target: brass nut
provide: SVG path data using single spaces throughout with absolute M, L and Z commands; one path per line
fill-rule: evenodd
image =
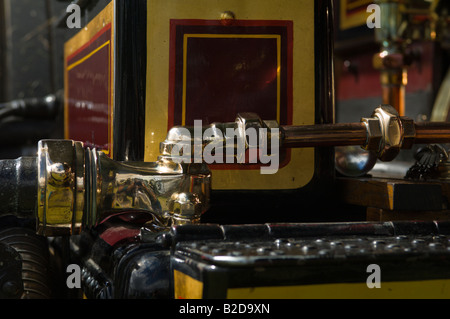
M 378 118 L 383 136 L 382 145 L 379 152 L 379 159 L 383 161 L 389 161 L 393 159 L 397 156 L 400 151 L 402 140 L 402 128 L 399 115 L 397 111 L 393 107 L 389 105 L 381 105 L 376 108 L 372 115 L 373 118 Z
M 383 136 L 381 129 L 380 122 L 377 118 L 363 118 L 362 117 L 361 122 L 365 124 L 366 128 L 367 135 L 367 139 L 365 145 L 363 145 L 363 148 L 367 150 L 379 152 Z
M 395 147 L 400 146 L 402 137 L 401 136 L 402 131 L 398 112 L 390 105 L 381 105 L 376 108 L 372 116 L 377 117 L 380 121 L 382 133 L 384 134 L 385 143 L 389 146 Z
M 415 136 L 416 134 L 414 120 L 407 117 L 400 117 L 400 123 L 401 121 L 403 140 L 402 138 L 401 148 L 404 149 L 411 149 L 414 144 Z

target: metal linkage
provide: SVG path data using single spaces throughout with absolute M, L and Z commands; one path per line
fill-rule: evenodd
M 170 130 L 165 141 L 161 143 L 160 150 L 163 156 L 179 157 L 185 156 L 176 145 L 185 144 L 192 146 L 199 143 L 202 149 L 213 143 L 220 148 L 237 148 L 243 144 L 247 150 L 253 147 L 249 142 L 246 132 L 250 129 L 265 130 L 278 129 L 279 146 L 287 148 L 313 147 L 330 146 L 345 146 L 358 145 L 369 151 L 374 152 L 382 161 L 389 161 L 395 158 L 401 149 L 409 149 L 415 144 L 440 143 L 450 143 L 450 123 L 444 122 L 416 123 L 408 117 L 400 116 L 396 110 L 389 105 L 379 105 L 369 118 L 362 118 L 360 123 L 346 123 L 296 126 L 290 125 L 280 125 L 275 121 L 261 120 L 255 113 L 239 113 L 235 122 L 227 123 L 215 123 L 201 128 L 200 143 L 193 127 L 175 127 Z M 221 132 L 222 134 L 209 134 L 208 140 L 202 137 L 207 130 L 211 132 Z M 231 131 L 227 129 L 231 129 L 232 134 L 222 133 Z M 266 137 L 270 138 L 268 132 Z

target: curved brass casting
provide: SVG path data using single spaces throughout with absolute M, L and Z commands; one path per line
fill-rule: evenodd
M 44 235 L 64 235 L 81 233 L 82 228 L 93 227 L 112 216 L 129 211 L 138 211 L 150 213 L 153 219 L 154 229 L 162 230 L 174 225 L 196 222 L 200 219 L 200 215 L 209 207 L 210 172 L 206 164 L 180 164 L 164 159 L 149 163 L 141 162 L 118 162 L 111 159 L 102 152 L 83 147 L 83 143 L 66 140 L 44 140 L 39 142 L 38 161 L 38 198 L 37 215 L 38 233 Z

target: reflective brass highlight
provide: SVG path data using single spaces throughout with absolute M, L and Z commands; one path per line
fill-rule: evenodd
M 235 122 L 219 123 L 214 123 L 200 127 L 182 126 L 176 126 L 170 129 L 165 140 L 160 143 L 160 157 L 177 161 L 189 162 L 196 159 L 204 160 L 203 155 L 206 148 L 214 147 L 214 158 L 218 159 L 220 157 L 221 163 L 245 163 L 245 152 L 251 149 L 255 150 L 260 146 L 261 138 L 251 139 L 249 137 L 248 130 L 252 130 L 258 138 L 262 133 L 266 144 L 263 146 L 270 149 L 272 137 L 282 140 L 280 134 L 270 134 L 272 130 L 280 128 L 277 121 L 263 121 L 257 114 L 248 112 L 249 113 L 239 113 L 236 118 Z M 260 130 L 265 129 L 264 133 Z
M 408 149 L 413 146 L 416 135 L 416 131 L 414 121 L 406 117 L 401 117 L 395 108 L 389 105 L 381 105 L 374 110 L 371 119 L 362 119 L 363 122 L 370 122 L 375 119 L 378 120 L 382 138 L 378 148 L 374 145 L 370 146 L 373 148 L 366 148 L 377 152 L 379 158 L 383 161 L 391 161 L 397 156 L 401 149 Z M 368 140 L 370 141 L 374 136 L 378 137 L 379 135 L 378 130 L 368 130 Z
M 79 234 L 83 228 L 93 227 L 112 216 L 131 211 L 141 211 L 151 215 L 152 220 L 149 226 L 158 231 L 174 225 L 198 222 L 202 213 L 206 211 L 209 205 L 210 179 L 210 171 L 205 164 L 182 165 L 163 158 L 153 163 L 137 162 L 116 162 L 102 152 L 83 147 L 83 143 L 66 140 L 44 140 L 39 142 L 38 159 L 38 182 L 37 233 L 48 236 Z
M 38 145 L 38 185 L 37 208 L 37 233 L 44 235 L 58 235 L 78 233 L 80 231 L 84 206 L 85 184 L 83 153 L 79 153 L 83 145 L 79 142 L 75 142 L 67 140 L 41 140 Z

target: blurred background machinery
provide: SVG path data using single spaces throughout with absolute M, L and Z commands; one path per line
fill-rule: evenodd
M 358 120 L 370 104 L 386 103 L 395 107 L 401 115 L 405 115 L 417 121 L 447 121 L 449 106 L 448 80 L 449 64 L 449 4 L 445 1 L 337 1 L 335 16 L 336 25 L 335 40 L 336 111 L 336 122 L 350 122 Z M 378 175 L 386 173 L 391 176 L 403 177 L 414 161 L 414 154 L 420 146 L 415 146 L 413 150 L 403 152 L 392 164 L 378 163 L 372 173 Z M 368 28 L 366 24 L 368 16 L 374 12 L 365 10 L 369 4 L 378 4 L 380 8 L 381 28 Z

